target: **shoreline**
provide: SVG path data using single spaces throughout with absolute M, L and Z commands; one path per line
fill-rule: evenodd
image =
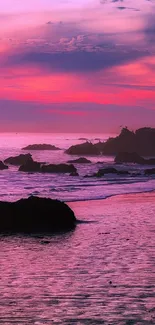
M 104 198 L 93 198 L 80 200 L 76 199 L 78 200 L 69 201 L 71 200 L 67 201 L 64 201 L 64 203 L 68 204 L 84 202 L 83 203 L 85 202 L 96 201 L 106 201 L 106 200 L 119 197 L 133 196 L 137 195 L 136 196 L 142 195 L 149 194 L 153 193 L 155 197 L 155 189 L 152 190 L 140 191 L 139 191 L 123 193 L 110 195 Z

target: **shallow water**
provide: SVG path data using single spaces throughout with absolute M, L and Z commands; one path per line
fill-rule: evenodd
M 22 324 L 27 325 L 31 324 L 40 325 L 48 324 L 53 325 L 63 324 L 92 325 L 102 324 L 109 325 L 139 325 L 143 324 L 150 325 L 155 324 L 155 206 L 155 196 L 153 192 L 148 194 L 112 198 L 100 201 L 73 202 L 69 204 L 79 219 L 93 221 L 88 223 L 78 225 L 75 231 L 50 237 L 0 237 L 0 324 Z M 49 240 L 48 244 L 43 243 L 44 239 Z

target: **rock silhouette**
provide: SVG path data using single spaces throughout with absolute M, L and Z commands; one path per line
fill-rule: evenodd
M 123 128 L 118 136 L 114 138 L 110 138 L 105 142 L 99 142 L 95 144 L 88 142 L 72 146 L 68 149 L 66 151 L 67 154 L 74 155 L 116 155 L 123 152 L 134 153 L 136 153 L 141 156 L 155 156 L 155 128 L 149 128 L 145 127 L 137 130 L 134 132 L 127 129 L 129 128 Z
M 153 169 L 147 169 L 144 171 L 145 175 L 154 175 L 155 173 L 155 168 L 151 168 Z
M 0 170 L 3 170 L 8 169 L 8 165 L 7 167 L 1 160 L 0 163 Z
M 116 163 L 131 163 L 145 165 L 155 165 L 155 159 L 151 158 L 150 159 L 146 159 L 142 157 L 138 154 L 134 152 L 135 153 L 123 152 L 116 155 L 115 160 Z
M 41 167 L 41 172 L 46 173 L 72 173 L 77 172 L 77 170 L 73 164 L 57 164 L 59 165 L 52 164 L 48 164 L 50 165 L 45 165 Z
M 143 164 L 145 161 L 146 160 L 135 152 L 132 153 L 128 152 L 120 152 L 122 153 L 118 153 L 115 158 L 115 162 L 118 163 L 132 163 Z
M 19 167 L 19 171 L 28 172 L 32 172 L 49 173 L 76 173 L 77 171 L 77 169 L 73 166 L 75 165 L 69 164 L 57 164 L 41 165 L 43 164 L 38 162 L 31 160 L 33 161 L 28 161 L 24 164 Z
M 70 148 L 65 151 L 67 154 L 74 155 L 99 155 L 100 153 L 100 152 L 97 147 L 90 142 L 86 142 L 81 144 L 71 146 Z
M 14 202 L 4 202 L 0 201 L 0 210 L 1 214 L 0 223 L 0 234 L 10 234 L 23 233 L 27 234 L 40 233 L 50 233 L 60 231 L 65 231 L 74 229 L 76 225 L 76 219 L 72 210 L 64 203 L 60 201 L 47 198 L 42 198 L 31 196 L 31 197 Z
M 16 165 L 20 165 L 24 164 L 29 161 L 33 161 L 31 154 L 27 153 L 29 154 L 21 154 L 17 156 L 13 157 L 10 157 L 4 160 L 5 163 L 7 164 Z
M 128 128 L 123 128 L 121 131 L 120 135 L 115 138 L 112 138 L 106 141 L 104 145 L 104 154 L 111 155 L 115 155 L 122 152 L 135 153 L 142 156 L 151 156 L 155 155 L 155 128 L 149 128 L 145 127 L 139 129 L 134 132 L 127 129 Z
M 33 145 L 29 145 L 21 149 L 24 150 L 61 150 L 61 149 L 53 145 L 47 144 L 31 144 Z
M 107 167 L 109 168 L 105 168 L 99 169 L 97 173 L 96 174 L 97 177 L 100 177 L 105 175 L 106 174 L 117 174 L 118 172 L 115 168 L 111 167 Z
M 28 160 L 27 162 L 19 167 L 19 171 L 28 172 L 41 172 L 41 163 L 31 160 Z
M 70 160 L 66 163 L 77 163 L 84 164 L 91 163 L 91 161 L 83 157 L 81 157 L 79 158 L 74 160 Z

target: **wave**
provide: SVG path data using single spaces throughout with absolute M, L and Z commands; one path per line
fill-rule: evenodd
M 130 192 L 126 192 L 117 194 L 113 194 L 102 197 L 86 198 L 81 199 L 69 200 L 70 201 L 66 200 L 65 201 L 66 203 L 81 202 L 92 201 L 96 201 L 105 200 L 109 198 L 114 197 L 125 195 L 134 194 L 152 193 L 155 192 L 155 188 L 151 190 L 136 191 Z

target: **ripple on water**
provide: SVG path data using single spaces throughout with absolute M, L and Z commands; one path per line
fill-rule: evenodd
M 51 324 L 55 325 L 64 324 L 95 325 L 99 324 L 112 325 L 129 325 L 133 324 L 140 325 L 155 325 L 155 241 L 154 237 L 155 229 L 155 194 L 135 195 L 99 201 L 69 203 L 79 219 L 97 221 L 93 223 L 87 223 L 79 224 L 75 231 L 65 234 L 52 236 L 16 237 L 0 237 L 0 256 L 1 260 L 0 267 L 0 324 L 22 324 L 26 325 L 33 324 Z

